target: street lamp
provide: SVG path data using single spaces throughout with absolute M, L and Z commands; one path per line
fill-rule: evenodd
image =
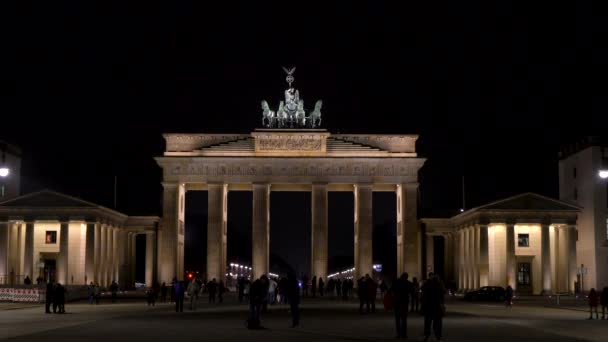
M 608 177 L 608 169 L 600 169 L 598 173 L 600 178 L 605 179 L 607 179 Z
M 0 177 L 4 177 L 3 178 L 7 177 L 10 173 L 10 169 L 6 167 L 2 167 L 4 166 L 0 167 Z

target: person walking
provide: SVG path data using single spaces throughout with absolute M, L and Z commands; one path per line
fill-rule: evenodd
M 367 297 L 367 282 L 366 282 L 364 277 L 361 277 L 357 282 L 357 288 L 358 292 L 357 292 L 360 304 L 359 309 L 359 313 L 362 314 L 364 313 L 363 309 L 365 304 L 367 304 L 366 295 Z M 368 307 L 367 305 L 365 313 L 369 312 L 369 305 Z
M 604 287 L 601 293 L 600 298 L 600 303 L 602 307 L 602 319 L 608 319 L 607 315 L 606 317 L 606 312 L 608 309 L 608 287 Z
M 408 279 L 408 273 L 403 273 L 392 285 L 390 291 L 393 296 L 393 306 L 396 326 L 397 338 L 407 339 L 407 318 L 410 300 L 414 294 L 414 288 L 412 283 Z
M 424 316 L 424 341 L 427 341 L 431 334 L 431 324 L 437 341 L 442 341 L 442 321 L 445 311 L 444 299 L 445 289 L 438 277 L 430 273 L 429 277 L 422 287 L 422 312 Z
M 193 279 L 189 284 L 187 290 L 188 295 L 190 300 L 190 310 L 195 310 L 196 308 L 196 303 L 198 298 L 198 294 L 200 290 L 199 286 L 195 279 Z
M 51 280 L 47 283 L 46 290 L 45 312 L 45 313 L 49 314 L 51 313 L 50 309 L 53 304 L 53 298 L 55 286 L 54 288 L 54 282 Z
M 94 290 L 95 286 L 93 282 L 90 282 L 90 284 L 87 288 L 88 302 L 92 305 L 94 301 Z
M 595 310 L 596 319 L 599 319 L 598 309 L 597 309 L 599 302 L 599 296 L 595 289 L 596 288 L 592 288 L 589 293 L 588 296 L 589 309 L 590 315 L 588 319 L 593 319 L 593 313 Z
M 184 284 L 181 282 L 177 280 L 173 282 L 173 288 L 174 296 L 176 307 L 176 312 L 183 312 L 183 308 L 184 296 L 185 293 L 184 288 Z
M 286 292 L 290 307 L 290 311 L 292 318 L 292 328 L 299 326 L 299 321 L 300 317 L 299 315 L 300 291 L 297 280 L 295 274 L 290 273 L 287 280 L 286 287 L 287 287 Z
M 366 274 L 367 291 L 366 296 L 366 306 L 370 312 L 369 308 L 371 307 L 371 313 L 375 313 L 375 305 L 377 294 L 377 284 L 374 280 L 374 279 L 369 276 L 369 274 Z
M 241 303 L 243 302 L 245 283 L 245 279 L 244 277 L 240 277 L 237 279 L 238 295 L 238 299 L 239 303 Z
M 413 290 L 414 290 L 414 294 L 412 297 L 411 304 L 411 308 L 410 312 L 418 312 L 419 310 L 420 289 L 420 284 L 415 276 L 412 280 Z
M 96 305 L 99 305 L 101 294 L 101 289 L 99 285 L 99 284 L 96 283 L 94 287 L 94 293 L 95 301 Z
M 263 304 L 267 298 L 268 288 L 268 279 L 266 275 L 262 275 L 259 279 L 255 280 L 250 286 L 249 294 L 250 302 L 250 313 L 247 325 L 249 329 L 257 329 L 261 328 L 261 312 Z
M 65 299 L 66 289 L 59 283 L 57 283 L 54 292 L 54 300 L 53 311 L 62 314 L 66 313 L 65 312 Z M 57 307 L 57 312 L 56 310 Z
M 505 293 L 505 304 L 508 309 L 511 309 L 512 307 L 513 292 L 513 288 L 509 285 L 506 290 Z

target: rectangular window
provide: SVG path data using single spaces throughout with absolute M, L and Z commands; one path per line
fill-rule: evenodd
M 46 231 L 45 238 L 45 243 L 48 244 L 56 244 L 57 242 L 57 231 Z
M 529 247 L 529 234 L 518 234 L 518 247 Z

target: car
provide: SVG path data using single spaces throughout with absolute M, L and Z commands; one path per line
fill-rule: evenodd
M 495 286 L 484 286 L 478 290 L 466 292 L 464 296 L 464 300 L 474 301 L 478 300 L 479 301 L 503 301 L 505 297 L 505 290 L 503 287 Z

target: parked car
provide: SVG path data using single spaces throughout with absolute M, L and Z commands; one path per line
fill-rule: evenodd
M 484 286 L 478 290 L 467 292 L 465 293 L 464 298 L 465 300 L 476 301 L 476 300 L 481 301 L 503 301 L 505 297 L 505 289 L 501 287 L 495 286 Z

